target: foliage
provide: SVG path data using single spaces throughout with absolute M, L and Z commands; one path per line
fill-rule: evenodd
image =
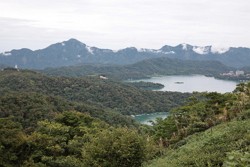
M 75 162 L 71 165 L 76 166 L 79 164 L 79 166 L 83 166 L 83 161 L 81 157 L 82 156 L 81 152 L 83 145 L 91 139 L 87 136 L 90 134 L 94 134 L 98 132 L 102 129 L 108 128 L 108 125 L 87 115 L 81 113 L 75 112 L 64 112 L 58 115 L 55 122 L 50 122 L 45 120 L 38 123 L 38 127 L 35 132 L 30 135 L 28 141 L 27 141 L 30 147 L 33 151 L 29 160 L 35 163 L 41 163 L 47 166 L 71 166 L 70 162 Z
M 67 110 L 73 109 L 73 105 L 58 97 L 56 97 L 48 96 L 37 93 L 29 93 L 25 92 L 19 93 L 9 92 L 0 97 L 0 117 L 6 117 L 13 116 L 13 120 L 21 123 L 24 128 L 29 128 L 33 127 L 33 129 L 36 125 L 37 121 L 41 120 L 46 119 L 52 120 L 55 116 L 56 114 L 61 112 Z
M 132 85 L 138 88 L 146 90 L 156 90 L 164 88 L 164 85 L 158 83 L 146 82 L 141 81 L 139 82 L 128 82 L 128 84 Z
M 136 131 L 132 131 L 122 128 L 117 129 L 107 130 L 101 132 L 94 136 L 90 142 L 85 144 L 83 152 L 83 155 L 86 162 L 86 166 L 91 166 L 96 167 L 100 166 L 107 167 L 115 167 L 119 166 L 124 167 L 136 167 L 140 166 L 145 159 L 146 141 Z
M 110 78 L 121 79 L 123 80 L 128 79 L 137 79 L 144 78 L 157 75 L 175 75 L 194 74 L 213 75 L 217 75 L 220 73 L 228 71 L 232 69 L 218 62 L 214 61 L 196 61 L 188 60 L 172 59 L 164 57 L 158 57 L 160 58 L 147 59 L 133 64 L 121 66 L 115 65 L 90 65 L 86 64 L 77 66 L 73 66 L 56 68 L 49 68 L 42 71 L 49 75 L 59 76 L 68 76 L 75 77 L 91 75 L 105 75 Z
M 120 113 L 107 109 L 94 106 L 88 105 L 84 103 L 76 103 L 70 102 L 60 97 L 52 96 L 48 96 L 43 94 L 32 92 L 7 92 L 2 96 L 0 96 L 0 117 L 4 118 L 6 117 L 13 116 L 13 120 L 17 122 L 21 123 L 26 132 L 32 132 L 37 125 L 37 122 L 46 119 L 51 121 L 55 119 L 56 115 L 63 112 L 63 111 L 74 110 L 84 113 L 88 113 L 92 116 L 100 119 L 114 126 L 122 126 L 133 127 L 137 126 L 135 122 L 132 118 L 120 114 Z
M 38 125 L 31 134 L 26 134 L 22 129 L 21 125 L 12 121 L 11 118 L 0 118 L 0 130 L 1 134 L 0 139 L 0 152 L 2 156 L 0 158 L 0 166 L 55 166 L 62 167 L 81 166 L 85 167 L 92 166 L 141 166 L 143 162 L 147 160 L 146 158 L 151 158 L 158 152 L 158 148 L 153 143 L 146 140 L 144 135 L 138 133 L 138 131 L 134 129 L 124 128 L 115 128 L 110 126 L 104 122 L 82 113 L 74 111 L 66 111 L 57 115 L 53 121 L 44 120 L 38 122 Z
M 31 71 L 2 71 L 0 75 L 0 154 L 0 166 L 56 166 L 60 167 L 75 166 L 85 167 L 92 166 L 140 166 L 144 165 L 155 166 L 203 166 L 249 166 L 250 137 L 249 132 L 250 120 L 250 83 L 239 84 L 233 93 L 222 94 L 218 93 L 194 93 L 192 97 L 188 94 L 149 91 L 141 90 L 130 85 L 110 80 L 101 80 L 95 77 L 80 78 L 50 77 Z M 138 126 L 129 117 L 121 115 L 118 111 L 128 114 L 140 112 L 167 111 L 175 106 L 179 106 L 187 97 L 191 97 L 188 103 L 171 111 L 170 116 L 165 119 L 159 119 L 151 126 Z M 148 161 L 163 154 L 162 158 L 155 160 L 149 165 Z M 176 99 L 180 100 L 175 103 Z
M 250 166 L 250 152 L 243 152 L 237 151 L 233 151 L 229 153 L 228 152 L 227 157 L 224 163 L 223 162 L 223 167 L 245 167 Z
M 249 139 L 249 129 L 250 123 L 249 119 L 244 121 L 233 121 L 229 123 L 225 123 L 216 126 L 211 129 L 209 129 L 204 132 L 198 133 L 187 138 L 183 142 L 185 144 L 175 149 L 169 149 L 163 157 L 152 162 L 148 167 L 159 167 L 172 166 L 170 167 L 189 166 L 199 167 L 202 166 L 212 166 L 210 167 L 218 166 L 222 166 L 225 160 L 224 166 L 231 166 L 228 164 L 236 163 L 240 164 L 244 163 L 250 166 L 249 161 L 244 159 L 240 159 L 248 156 L 248 154 L 244 155 L 238 155 L 230 161 L 225 159 L 231 158 L 226 156 L 226 152 L 231 152 L 235 150 L 246 149 L 249 151 L 250 146 Z M 231 154 L 227 155 L 230 156 Z
M 168 92 L 154 92 L 142 90 L 136 88 L 122 83 L 110 80 L 103 80 L 95 77 L 79 78 L 53 77 L 49 77 L 35 72 L 29 71 L 4 71 L 0 73 L 0 87 L 1 85 L 0 93 L 5 93 L 6 91 L 27 92 L 36 92 L 47 95 L 52 96 L 59 96 L 69 101 L 88 104 L 92 106 L 103 107 L 109 108 L 128 115 L 141 113 L 160 112 L 164 112 L 168 111 L 174 107 L 178 106 L 184 103 L 185 98 L 189 97 L 191 95 L 186 93 Z
M 23 150 L 27 147 L 25 146 L 26 136 L 24 132 L 23 134 L 22 128 L 20 124 L 15 122 L 10 119 L 12 118 L 0 118 L 0 156 L 0 166 L 13 166 L 20 163 L 20 158 L 24 157 L 26 153 Z
M 224 164 L 224 166 L 241 166 L 246 164 L 250 166 L 249 161 L 246 161 L 250 147 L 249 122 L 250 114 L 250 83 L 243 83 L 238 85 L 234 93 L 221 94 L 213 92 L 211 93 L 204 93 L 201 95 L 197 94 L 196 96 L 192 97 L 189 103 L 172 111 L 170 116 L 164 120 L 162 119 L 158 119 L 154 126 L 149 131 L 159 143 L 169 148 L 164 157 L 154 162 L 148 166 L 164 166 L 167 164 L 170 166 L 221 166 Z
M 242 113 L 244 109 L 247 109 L 246 103 L 243 105 L 246 107 L 239 108 L 237 97 L 239 100 L 240 95 L 228 93 L 229 94 L 222 94 L 213 92 L 211 93 L 206 93 L 194 95 L 194 97 L 190 98 L 190 102 L 185 105 L 180 107 L 173 110 L 168 118 L 164 120 L 157 120 L 155 124 L 151 133 L 156 137 L 154 138 L 162 139 L 166 143 L 170 144 L 175 143 L 186 137 L 195 133 L 203 131 L 223 122 L 230 120 L 238 116 Z

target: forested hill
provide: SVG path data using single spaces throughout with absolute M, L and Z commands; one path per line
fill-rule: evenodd
M 124 114 L 133 114 L 157 112 L 169 111 L 171 109 L 184 103 L 186 98 L 190 96 L 190 94 L 186 94 L 174 92 L 155 92 L 143 90 L 137 88 L 128 84 L 125 84 L 111 80 L 105 80 L 98 77 L 73 78 L 63 77 L 52 77 L 41 74 L 36 72 L 23 70 L 19 71 L 8 70 L 0 71 L 0 93 L 3 94 L 7 91 L 24 92 L 37 92 L 45 95 L 58 96 L 70 101 L 75 102 L 83 102 L 87 104 L 96 106 L 101 107 L 106 107 L 114 110 Z
M 219 62 L 215 61 L 198 61 L 186 60 L 172 59 L 164 57 L 159 58 L 149 59 L 130 65 L 123 66 L 111 65 L 84 65 L 55 68 L 56 69 L 50 68 L 44 70 L 45 74 L 64 76 L 75 76 L 98 75 L 105 75 L 112 78 L 121 79 L 134 79 L 143 78 L 155 75 L 170 75 L 193 74 L 213 75 L 217 75 L 220 73 L 229 71 L 234 68 L 228 67 Z
M 174 167 L 185 166 L 192 166 L 196 167 L 205 166 L 249 166 L 250 152 L 250 135 L 249 131 L 250 109 L 250 83 L 240 83 L 234 92 L 225 94 L 215 93 L 200 93 L 188 94 L 146 91 L 127 84 L 123 84 L 109 79 L 105 80 L 98 77 L 73 78 L 67 77 L 51 77 L 36 72 L 9 68 L 0 72 L 0 166 L 29 167 L 27 166 L 72 167 L 100 167 L 138 167 L 143 166 L 162 167 L 169 166 Z M 175 106 L 179 106 L 171 111 L 169 116 L 165 119 L 159 119 L 151 126 L 135 124 L 130 118 L 122 115 L 120 113 L 128 114 L 145 112 L 166 111 Z M 188 102 L 180 106 L 185 100 L 189 97 Z
M 160 144 L 168 148 L 163 156 L 150 164 L 149 167 L 163 167 L 167 166 L 176 167 L 189 167 L 218 166 L 229 167 L 233 166 L 238 167 L 246 167 L 250 165 L 250 134 L 249 130 L 250 122 L 250 83 L 240 83 L 233 93 L 220 94 L 215 92 L 198 94 L 192 97 L 189 103 L 171 112 L 169 116 L 165 119 L 158 119 L 151 130 L 151 134 L 158 140 Z
M 24 70 L 20 70 L 8 68 L 0 72 L 0 159 L 0 166 L 14 166 L 18 167 L 37 166 L 48 166 L 52 167 L 57 166 L 66 167 L 64 166 L 76 167 L 80 166 L 87 167 L 91 166 L 96 167 L 100 166 L 113 167 L 141 166 L 143 162 L 159 155 L 160 149 L 154 141 L 139 129 L 139 125 L 129 116 L 125 116 L 121 114 L 132 114 L 148 112 L 167 111 L 183 103 L 190 94 L 175 93 L 165 92 L 167 93 L 145 91 L 129 85 L 109 80 L 105 80 L 95 77 L 82 78 L 50 77 L 36 72 Z

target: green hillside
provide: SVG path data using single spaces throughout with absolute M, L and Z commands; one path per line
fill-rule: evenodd
M 97 104 L 83 100 L 78 99 L 81 95 L 87 92 L 86 85 L 96 82 L 96 87 L 100 86 L 104 87 L 107 83 L 102 83 L 96 79 L 87 78 L 70 81 L 71 78 L 58 78 L 48 77 L 32 71 L 25 71 L 5 70 L 0 73 L 0 134 L 0 166 L 6 167 L 51 166 L 67 167 L 80 166 L 86 167 L 91 166 L 101 166 L 114 167 L 118 164 L 124 164 L 124 166 L 140 166 L 145 161 L 154 157 L 160 148 L 152 142 L 150 143 L 144 140 L 147 136 L 139 131 L 139 126 L 131 117 L 125 116 L 110 108 Z M 127 85 L 116 84 L 113 89 L 118 89 Z M 66 88 L 70 89 L 71 84 L 77 90 L 66 92 Z M 81 94 L 77 97 L 72 96 L 77 92 Z M 138 90 L 134 87 L 131 87 L 132 90 Z M 76 87 L 74 84 L 80 84 Z
M 0 72 L 0 166 L 7 167 L 28 167 L 32 166 L 39 167 L 79 167 L 118 167 L 135 167 L 146 166 L 163 167 L 208 166 L 241 167 L 249 166 L 250 144 L 250 83 L 240 83 L 233 93 L 220 94 L 215 92 L 186 94 L 179 93 L 147 91 L 132 85 L 112 80 L 105 80 L 95 77 L 72 78 L 68 77 L 53 77 L 30 71 L 9 69 Z M 165 119 L 158 119 L 152 126 L 136 124 L 130 117 L 120 114 L 142 113 L 146 112 L 165 111 L 170 111 L 170 115 Z M 141 83 L 140 87 L 149 84 Z
M 151 167 L 178 167 L 191 166 L 195 167 L 208 166 L 226 166 L 246 166 L 250 164 L 250 156 L 249 152 L 250 148 L 250 134 L 249 129 L 250 123 L 250 119 L 245 120 L 232 121 L 228 123 L 224 123 L 216 126 L 203 132 L 195 134 L 191 136 L 183 141 L 183 146 L 176 149 L 170 149 L 165 153 L 166 155 L 161 158 L 154 161 L 149 165 L 144 166 Z M 248 115 L 250 112 L 250 110 L 248 110 Z
M 4 93 L 5 91 L 28 92 L 36 92 L 47 95 L 55 96 L 59 96 L 67 100 L 77 102 L 84 103 L 100 107 L 109 108 L 124 114 L 135 114 L 144 113 L 169 111 L 171 109 L 184 103 L 186 98 L 190 96 L 190 94 L 186 94 L 174 92 L 153 92 L 139 89 L 135 87 L 128 84 L 125 84 L 111 80 L 104 80 L 97 77 L 74 78 L 60 77 L 51 77 L 38 73 L 30 71 L 2 71 L 0 74 L 0 85 L 1 87 L 0 92 Z
M 250 164 L 249 157 L 250 159 L 250 133 L 249 129 L 250 123 L 250 83 L 246 84 L 239 84 L 234 93 L 223 94 L 213 93 L 207 93 L 193 97 L 190 102 L 190 103 L 171 112 L 171 116 L 163 120 L 159 119 L 149 131 L 151 134 L 160 145 L 167 148 L 165 153 L 161 158 L 157 159 L 150 163 L 144 165 L 151 167 L 163 167 L 168 166 L 172 167 L 197 166 L 197 167 L 204 166 L 225 166 L 223 167 L 232 166 L 249 166 Z
M 29 131 L 33 130 L 36 126 L 38 121 L 47 119 L 48 120 L 53 121 L 57 115 L 65 111 L 69 111 L 74 110 L 82 113 L 86 113 L 93 117 L 97 118 L 104 121 L 109 124 L 115 126 L 124 126 L 131 127 L 138 126 L 132 118 L 123 115 L 119 113 L 107 108 L 103 108 L 91 105 L 84 103 L 77 103 L 68 101 L 62 98 L 62 97 L 46 95 L 40 93 L 34 92 L 8 92 L 10 91 L 4 93 L 0 98 L 0 117 L 4 118 L 9 117 L 13 117 L 12 119 L 17 122 L 21 123 L 23 128 Z
M 217 75 L 220 73 L 229 71 L 231 68 L 226 66 L 219 62 L 213 61 L 198 61 L 186 60 L 172 59 L 164 57 L 160 57 L 162 58 L 147 59 L 131 65 L 122 66 L 112 65 L 83 65 L 66 67 L 56 68 L 55 69 L 49 68 L 43 71 L 47 74 L 53 75 L 66 76 L 71 76 L 78 77 L 76 76 L 97 75 L 105 75 L 112 78 L 119 79 L 132 79 L 145 78 L 150 76 L 159 75 L 170 75 L 193 74 L 213 75 Z

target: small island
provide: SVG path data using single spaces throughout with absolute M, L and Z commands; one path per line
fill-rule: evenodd
M 184 84 L 184 82 L 175 82 L 175 84 Z

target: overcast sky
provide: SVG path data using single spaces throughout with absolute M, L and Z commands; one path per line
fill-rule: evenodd
M 23 47 L 34 49 L 43 48 L 53 43 L 67 40 L 70 38 L 75 38 L 91 46 L 96 46 L 102 48 L 119 49 L 132 46 L 139 48 L 159 48 L 166 44 L 174 46 L 181 43 L 187 43 L 195 45 L 237 46 L 241 46 L 250 47 L 250 0 L 38 0 L 0 0 L 0 51 L 23 48 Z

